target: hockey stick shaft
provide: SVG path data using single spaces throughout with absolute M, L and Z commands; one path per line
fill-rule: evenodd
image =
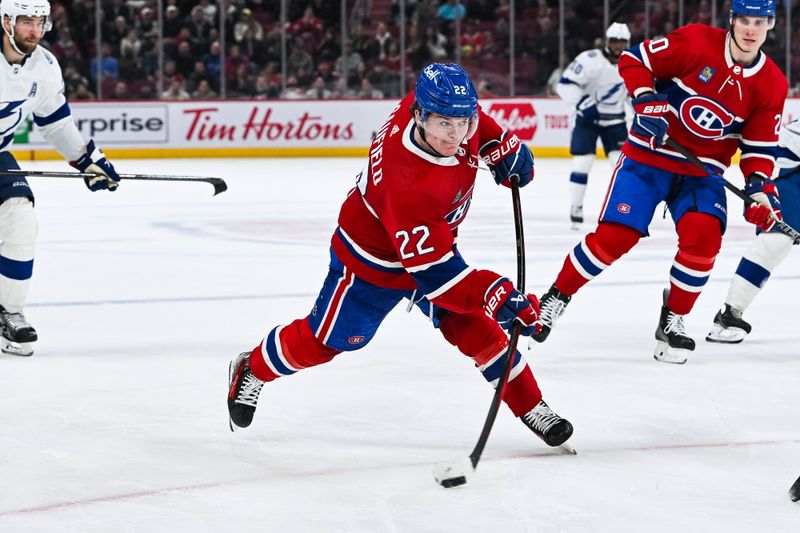
M 476 468 L 486 445 L 498 412 L 502 398 L 513 364 L 520 334 L 520 324 L 516 321 L 511 328 L 509 341 L 503 373 L 497 387 L 479 438 L 469 457 L 474 470 Z M 516 240 L 517 266 L 517 281 L 516 288 L 524 294 L 525 288 L 525 249 L 521 202 L 519 188 L 519 180 L 517 176 L 512 176 L 511 183 Z
M 703 164 L 701 160 L 684 147 L 667 137 L 665 144 L 678 152 L 693 164 L 705 172 L 711 171 L 712 169 Z M 748 206 L 758 203 L 748 195 L 725 178 L 722 173 L 715 169 L 713 169 L 717 176 L 722 182 L 723 186 L 744 201 L 745 205 Z M 800 232 L 799 232 L 781 220 L 776 220 L 775 225 L 780 231 L 796 241 L 800 240 Z
M 227 190 L 227 184 L 222 178 L 199 176 L 166 175 L 144 174 L 119 174 L 120 178 L 124 180 L 159 181 L 186 182 L 203 182 L 211 184 L 214 189 L 214 196 Z M 88 173 L 45 171 L 5 170 L 0 170 L 0 175 L 31 177 L 60 178 L 78 178 L 82 179 L 102 176 L 99 174 L 90 172 Z

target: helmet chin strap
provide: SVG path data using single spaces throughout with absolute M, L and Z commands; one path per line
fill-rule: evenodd
M 23 56 L 28 55 L 17 47 L 14 37 L 14 33 L 13 24 L 9 18 L 9 20 L 11 26 L 11 30 L 10 32 L 6 29 L 5 24 L 5 20 L 3 20 L 3 31 L 8 37 L 9 42 L 14 50 L 19 54 Z

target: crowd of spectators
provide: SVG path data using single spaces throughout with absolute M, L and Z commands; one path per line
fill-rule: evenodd
M 156 0 L 104 0 L 100 2 L 101 45 L 97 51 L 96 0 L 54 1 L 52 5 L 53 29 L 46 37 L 46 45 L 56 54 L 63 69 L 68 95 L 71 99 L 94 99 L 99 89 L 103 99 L 212 99 L 217 97 L 263 99 L 396 98 L 411 86 L 420 68 L 432 61 L 459 61 L 475 78 L 482 96 L 509 95 L 510 7 L 509 0 L 405 0 L 401 16 L 400 0 L 345 0 L 346 39 L 341 37 L 341 0 L 286 0 L 288 22 L 281 28 L 280 2 L 273 0 L 165 0 L 160 16 Z M 514 18 L 515 94 L 545 95 L 564 64 L 581 51 L 602 44 L 603 2 L 592 0 L 567 0 L 564 6 L 565 54 L 559 62 L 559 2 L 555 0 L 516 0 Z M 648 35 L 666 34 L 680 25 L 677 0 L 651 0 L 648 20 L 640 2 L 617 2 L 611 18 L 629 24 L 634 44 Z M 717 20 L 713 21 L 709 0 L 685 1 L 683 21 L 728 26 L 729 1 L 718 1 Z M 785 64 L 786 34 L 781 23 L 770 34 L 765 48 L 782 68 Z M 800 79 L 800 26 L 791 39 L 792 80 Z M 401 50 L 400 21 L 405 20 L 405 50 Z M 285 42 L 286 65 L 280 63 Z M 800 4 L 794 14 L 800 17 Z M 407 69 L 401 77 L 401 64 Z

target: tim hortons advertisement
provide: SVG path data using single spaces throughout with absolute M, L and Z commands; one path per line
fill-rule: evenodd
M 85 139 L 94 138 L 100 146 L 123 148 L 254 148 L 258 147 L 287 148 L 297 147 L 322 149 L 340 147 L 367 148 L 382 123 L 397 103 L 391 100 L 346 101 L 236 101 L 87 103 L 77 102 L 71 104 L 72 113 Z M 515 131 L 525 143 L 542 146 L 568 146 L 569 111 L 559 99 L 518 99 L 482 100 L 483 109 L 504 127 Z M 34 126 L 27 143 L 33 147 L 46 147 L 47 143 Z
M 366 149 L 379 128 L 396 104 L 394 100 L 292 101 L 214 101 L 178 102 L 104 102 L 92 103 L 76 102 L 71 105 L 73 115 L 84 138 L 93 138 L 103 147 L 125 148 L 198 149 L 211 154 L 216 149 L 234 148 L 275 150 L 312 149 L 307 155 L 336 153 L 335 148 Z M 571 123 L 570 108 L 557 98 L 511 98 L 481 100 L 482 109 L 502 126 L 517 133 L 521 140 L 535 147 L 568 148 Z M 34 126 L 28 137 L 28 143 L 17 147 L 48 148 L 48 144 Z M 800 118 L 800 99 L 789 99 L 786 104 L 784 121 Z

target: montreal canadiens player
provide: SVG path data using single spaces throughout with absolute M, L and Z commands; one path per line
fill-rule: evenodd
M 570 218 L 573 229 L 578 229 L 583 222 L 583 206 L 589 173 L 595 159 L 597 140 L 601 139 L 604 151 L 613 167 L 619 157 L 621 148 L 627 136 L 625 117 L 628 95 L 617 68 L 621 53 L 630 46 L 630 32 L 626 24 L 615 22 L 607 28 L 605 45 L 602 50 L 593 49 L 582 52 L 570 64 L 557 84 L 556 92 L 563 100 L 575 108 L 574 124 L 570 142 L 570 153 L 573 157 L 570 178 Z
M 696 343 L 685 332 L 684 316 L 689 313 L 708 279 L 718 253 L 727 218 L 726 195 L 720 180 L 712 176 L 727 169 L 738 147 L 742 151 L 740 167 L 746 179 L 746 192 L 757 202 L 745 210 L 746 220 L 768 230 L 780 216 L 778 199 L 771 179 L 783 105 L 787 92 L 787 81 L 779 69 L 760 49 L 775 21 L 775 0 L 734 0 L 731 5 L 729 31 L 700 25 L 687 25 L 660 39 L 647 40 L 623 53 L 618 68 L 632 98 L 635 117 L 612 178 L 597 229 L 588 235 L 570 252 L 554 284 L 541 300 L 542 331 L 533 337 L 543 342 L 573 294 L 632 248 L 647 232 L 658 203 L 665 202 L 674 221 L 678 238 L 678 249 L 670 271 L 669 288 L 663 291 L 663 303 L 656 333 L 655 359 L 671 363 L 685 363 Z M 667 134 L 707 164 L 707 175 L 689 163 L 684 157 L 664 144 Z
M 742 318 L 743 314 L 766 283 L 774 269 L 786 258 L 793 244 L 797 244 L 788 236 L 777 228 L 766 231 L 757 230 L 758 235 L 752 248 L 744 254 L 733 276 L 725 302 L 715 317 L 712 328 L 706 338 L 707 341 L 725 343 L 740 343 L 751 330 L 751 325 Z M 800 123 L 796 120 L 785 125 L 780 132 L 776 161 L 779 173 L 775 180 L 775 186 L 780 197 L 781 213 L 784 221 L 795 229 L 800 228 Z
M 119 175 L 93 141 L 85 142 L 71 117 L 70 108 L 64 96 L 64 83 L 60 68 L 54 56 L 38 44 L 51 25 L 50 6 L 46 0 L 0 0 L 0 15 L 3 27 L 2 50 L 4 60 L 0 60 L 0 237 L 0 327 L 2 331 L 2 352 L 18 355 L 33 355 L 32 343 L 37 340 L 37 333 L 23 315 L 33 270 L 35 240 L 38 228 L 33 206 L 34 196 L 25 178 L 20 176 L 3 176 L 1 171 L 20 168 L 10 151 L 15 129 L 32 114 L 36 127 L 67 161 L 82 172 L 98 173 L 99 177 L 85 178 L 86 183 L 90 190 L 116 189 Z
M 466 72 L 456 64 L 431 64 L 422 70 L 414 90 L 397 105 L 372 142 L 368 160 L 344 202 L 331 243 L 329 272 L 309 316 L 273 328 L 254 350 L 242 353 L 230 364 L 228 405 L 231 428 L 250 426 L 260 391 L 265 383 L 329 361 L 342 352 L 357 350 L 368 344 L 386 315 L 404 299 L 409 310 L 417 306 L 449 342 L 474 361 L 487 381 L 496 386 L 501 377 L 508 340 L 505 331 L 517 320 L 526 336 L 538 330 L 538 301 L 517 291 L 506 276 L 468 266 L 455 243 L 458 227 L 468 213 L 480 157 L 487 162 L 497 183 L 507 185 L 514 174 L 524 186 L 533 179 L 533 156 L 528 147 L 502 128 L 478 106 L 477 91 Z M 545 402 L 530 368 L 517 350 L 503 400 L 517 417 L 549 446 L 560 446 L 572 435 L 572 425 L 552 411 Z

